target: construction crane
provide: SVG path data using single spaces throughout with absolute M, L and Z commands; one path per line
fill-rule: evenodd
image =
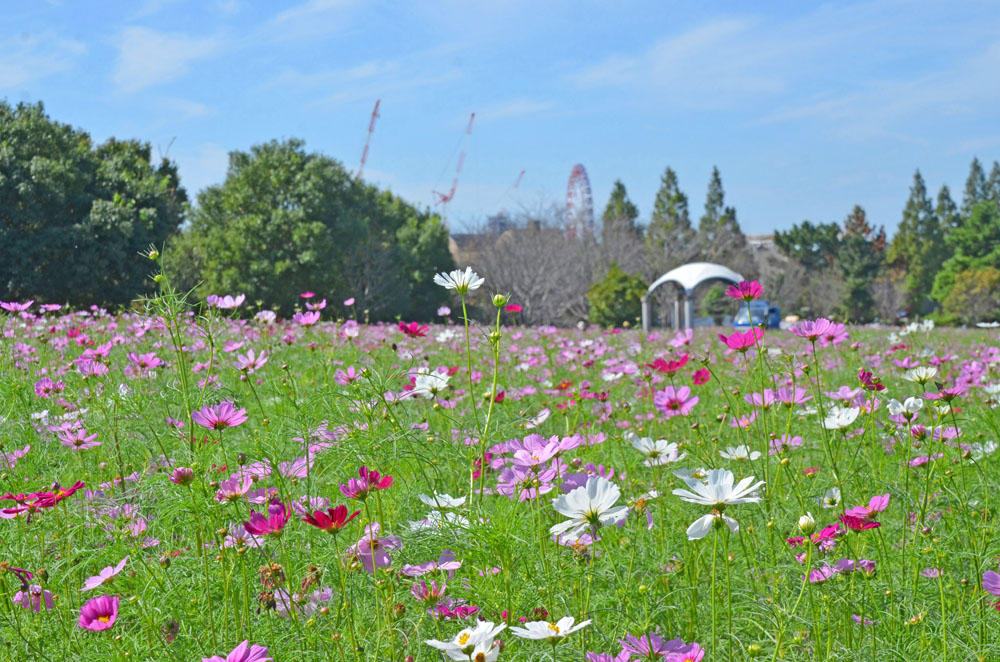
M 524 177 L 526 170 L 521 170 L 518 176 L 512 186 L 508 190 L 504 192 L 501 202 L 505 201 L 510 194 L 514 191 L 516 191 Z M 501 207 L 499 215 L 505 217 L 508 213 L 505 205 Z
M 437 191 L 432 191 L 432 193 L 437 199 L 435 204 L 445 205 L 452 200 L 455 194 L 460 175 L 464 164 L 465 156 L 464 148 L 459 155 L 454 178 L 450 190 L 446 193 L 441 193 Z M 470 135 L 475 117 L 474 111 L 470 116 L 469 122 L 461 139 L 462 143 Z
M 362 154 L 359 168 L 356 175 L 356 179 L 361 180 L 367 160 L 371 138 L 374 130 L 376 121 L 379 116 L 378 112 L 380 104 L 380 99 L 377 99 L 371 115 L 366 138 Z

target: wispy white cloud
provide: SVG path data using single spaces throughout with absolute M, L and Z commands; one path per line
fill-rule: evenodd
M 156 105 L 161 109 L 169 112 L 174 120 L 184 120 L 194 118 L 211 117 L 219 114 L 219 109 L 197 101 L 180 98 L 166 98 L 158 101 Z
M 518 98 L 485 107 L 477 111 L 477 119 L 482 122 L 486 122 L 511 117 L 535 114 L 552 109 L 555 105 L 550 101 L 543 101 L 524 98 Z
M 0 89 L 15 89 L 59 72 L 69 70 L 87 51 L 86 45 L 82 42 L 61 37 L 49 32 L 38 34 L 26 34 L 0 41 Z
M 194 63 L 217 55 L 224 50 L 226 40 L 220 36 L 194 36 L 186 34 L 161 32 L 143 27 L 134 26 L 125 28 L 115 41 L 119 51 L 112 78 L 117 89 L 124 92 L 133 92 L 172 81 L 188 73 Z
M 358 4 L 357 0 L 307 0 L 302 3 L 281 12 L 264 24 L 258 32 L 258 38 L 276 41 L 293 40 L 319 36 L 342 30 L 349 24 L 349 16 Z

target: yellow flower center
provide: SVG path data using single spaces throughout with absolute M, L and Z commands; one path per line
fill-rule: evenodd
M 465 632 L 467 633 L 462 633 L 458 638 L 458 642 L 459 644 L 464 646 L 467 642 L 469 639 L 471 635 L 471 633 Z
M 560 632 L 560 628 L 554 623 L 549 622 L 551 623 L 548 623 L 548 629 L 552 630 L 555 634 L 559 634 Z
M 108 615 L 97 616 L 97 620 L 102 622 L 103 623 L 108 623 L 110 620 L 110 616 Z

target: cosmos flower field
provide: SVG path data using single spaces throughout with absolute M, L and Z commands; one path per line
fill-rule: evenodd
M 39 302 L 3 302 L 0 319 L 0 660 L 200 660 L 242 662 L 321 660 L 585 660 L 593 662 L 736 660 L 1000 660 L 998 545 L 995 526 L 1000 386 L 1000 341 L 997 328 L 858 328 L 810 319 L 787 331 L 704 329 L 686 333 L 517 326 L 517 306 L 467 271 L 437 277 L 455 299 L 434 323 L 365 324 L 363 311 L 304 292 L 301 311 L 289 320 L 258 310 L 234 293 L 195 307 L 170 290 L 119 315 L 95 307 L 75 312 Z M 464 322 L 466 298 L 496 315 L 496 323 Z M 729 292 L 740 304 L 761 295 L 757 283 L 744 283 Z

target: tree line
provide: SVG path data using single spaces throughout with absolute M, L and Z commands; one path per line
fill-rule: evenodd
M 354 178 L 339 161 L 307 150 L 301 140 L 272 141 L 231 153 L 225 180 L 189 199 L 172 160 L 153 158 L 148 142 L 112 139 L 97 146 L 85 131 L 49 119 L 41 103 L 12 105 L 0 100 L 0 300 L 30 299 L 75 305 L 126 305 L 151 289 L 149 266 L 139 255 L 151 245 L 163 249 L 168 273 L 178 286 L 202 299 L 210 294 L 241 293 L 251 302 L 289 315 L 306 289 L 315 291 L 335 305 L 349 298 L 372 319 L 427 319 L 447 300 L 446 293 L 432 284 L 433 273 L 454 268 L 447 229 L 438 216 Z M 616 181 L 601 215 L 598 235 L 567 240 L 561 206 L 525 211 L 517 218 L 486 224 L 460 256 L 525 307 L 521 314 L 525 322 L 567 324 L 586 319 L 611 326 L 636 319 L 639 291 L 665 271 L 694 260 L 722 263 L 763 283 L 783 312 L 860 322 L 932 315 L 942 322 L 963 323 L 996 320 L 1000 312 L 1000 164 L 994 162 L 988 174 L 974 158 L 959 206 L 944 185 L 933 200 L 918 170 L 892 241 L 856 204 L 842 221 L 803 221 L 773 235 L 773 252 L 748 241 L 740 226 L 735 206 L 727 204 L 720 171 L 712 168 L 702 213 L 695 221 L 675 170 L 666 167 L 646 224 L 621 181 Z M 732 310 L 717 284 L 696 293 L 701 314 L 719 316 Z M 674 295 L 663 287 L 654 302 L 663 311 Z
M 174 284 L 201 300 L 211 294 L 246 294 L 247 301 L 289 315 L 302 300 L 300 294 L 311 289 L 337 307 L 348 299 L 371 319 L 428 319 L 448 296 L 432 282 L 434 273 L 455 268 L 448 247 L 448 233 L 440 218 L 393 195 L 355 179 L 338 161 L 306 150 L 301 140 L 273 141 L 230 153 L 225 181 L 200 191 L 191 205 L 174 162 L 163 157 L 154 163 L 149 143 L 111 139 L 97 146 L 85 131 L 49 119 L 41 103 L 12 105 L 0 100 L 0 300 L 35 300 L 79 306 L 98 305 L 125 306 L 152 289 L 149 262 L 140 255 L 151 246 L 163 251 L 165 265 Z

